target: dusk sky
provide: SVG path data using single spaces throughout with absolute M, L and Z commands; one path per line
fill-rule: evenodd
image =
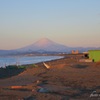
M 100 47 L 100 0 L 0 0 L 0 49 L 14 49 L 26 46 L 32 44 L 41 38 L 49 38 L 49 39 L 61 44 L 72 47 Z

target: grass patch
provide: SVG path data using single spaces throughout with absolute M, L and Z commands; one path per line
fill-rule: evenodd
M 6 66 L 6 68 L 0 68 L 0 79 L 5 78 L 7 78 L 17 75 L 25 70 L 26 70 L 26 66 L 20 66 L 12 65 L 8 65 L 10 66 Z

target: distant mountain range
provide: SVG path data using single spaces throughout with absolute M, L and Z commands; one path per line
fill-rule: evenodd
M 60 52 L 70 53 L 72 49 L 73 50 L 79 50 L 79 52 L 82 52 L 87 51 L 93 49 L 100 49 L 100 46 L 99 48 L 91 47 L 86 48 L 80 47 L 70 47 L 60 44 L 57 43 L 50 40 L 46 38 L 43 38 L 38 41 L 28 46 L 25 46 L 25 47 L 13 50 L 0 50 L 0 55 L 4 55 L 19 54 L 34 53 L 51 53 L 49 52 L 55 53 L 59 53 L 57 52 L 62 53 Z

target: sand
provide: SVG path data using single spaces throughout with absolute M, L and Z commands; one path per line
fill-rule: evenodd
M 3 79 L 0 79 L 0 100 L 100 100 L 100 94 L 99 96 L 100 90 L 100 64 L 91 62 L 89 63 L 83 62 L 79 62 L 79 58 L 80 60 L 82 56 L 80 55 L 68 55 L 66 57 L 58 60 L 55 60 L 46 62 L 44 62 L 50 66 L 50 69 L 48 69 L 41 63 L 36 64 L 37 66 L 36 68 L 32 67 L 32 65 L 27 65 L 28 67 L 26 70 L 21 73 L 18 74 L 18 75 Z M 91 95 L 95 90 L 97 95 Z

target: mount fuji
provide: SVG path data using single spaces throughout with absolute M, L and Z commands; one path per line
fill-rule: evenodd
M 57 43 L 50 40 L 46 38 L 43 38 L 41 39 L 36 42 L 32 44 L 18 49 L 12 50 L 0 50 L 0 56 L 5 55 L 16 55 L 25 54 L 36 53 L 34 54 L 43 53 L 60 53 L 64 52 L 67 53 L 71 53 L 71 50 L 79 50 L 79 52 L 82 52 L 95 49 L 95 50 L 100 49 L 100 47 L 97 48 L 93 47 L 84 48 L 82 47 L 70 47 Z
M 50 40 L 47 38 L 43 38 L 34 43 L 30 45 L 19 49 L 19 50 L 24 51 L 41 51 L 54 52 L 65 52 L 70 48 L 61 44 L 59 44 Z

